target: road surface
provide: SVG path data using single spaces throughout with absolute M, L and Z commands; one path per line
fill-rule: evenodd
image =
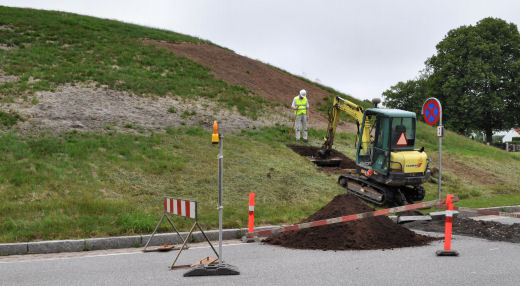
M 183 277 L 184 270 L 168 270 L 176 252 L 163 252 L 143 253 L 138 249 L 111 250 L 60 254 L 48 254 L 0 257 L 0 285 L 185 285 L 362 285 L 518 285 L 520 278 L 520 244 L 496 242 L 461 236 L 455 236 L 452 242 L 453 248 L 462 254 L 458 257 L 437 257 L 434 252 L 442 248 L 442 241 L 434 242 L 428 246 L 388 250 L 346 251 L 297 250 L 256 243 L 243 244 L 238 241 L 227 241 L 223 249 L 223 257 L 226 262 L 239 268 L 241 274 L 237 276 L 199 277 Z M 203 244 L 197 244 L 181 254 L 180 264 L 189 264 L 212 254 L 210 248 Z

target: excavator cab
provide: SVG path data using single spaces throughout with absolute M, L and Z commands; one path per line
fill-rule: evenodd
M 356 156 L 357 173 L 389 186 L 420 185 L 429 177 L 429 170 L 427 175 L 427 155 L 421 150 L 415 150 L 416 113 L 393 109 L 386 109 L 370 108 L 365 110 L 360 130 L 360 138 L 370 138 L 370 140 L 358 140 Z M 367 123 L 372 128 L 364 128 Z M 367 132 L 371 134 L 363 134 Z

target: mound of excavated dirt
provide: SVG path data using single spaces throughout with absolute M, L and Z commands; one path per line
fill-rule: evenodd
M 378 216 L 350 222 L 316 227 L 294 231 L 285 232 L 263 240 L 270 244 L 300 249 L 344 250 L 353 249 L 386 249 L 425 245 L 436 239 L 429 237 L 420 235 L 395 223 L 386 216 Z M 332 201 L 312 215 L 301 222 L 307 222 L 353 214 L 371 211 L 374 210 L 362 202 L 355 196 L 348 194 L 336 196 Z
M 331 152 L 331 157 L 338 157 L 342 159 L 341 164 L 337 167 L 330 167 L 322 166 L 323 169 L 355 169 L 356 167 L 355 161 L 352 160 L 339 151 L 332 149 Z M 317 152 L 321 149 L 320 147 L 308 146 L 292 145 L 288 145 L 293 151 L 303 156 L 310 157 L 317 157 Z

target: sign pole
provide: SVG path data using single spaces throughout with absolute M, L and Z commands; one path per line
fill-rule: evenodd
M 438 200 L 440 200 L 441 196 L 441 187 L 442 167 L 442 137 L 444 132 L 442 122 L 442 107 L 440 102 L 438 101 L 439 106 L 440 110 L 439 126 L 440 132 L 438 130 L 439 144 L 439 157 L 438 186 Z
M 219 257 L 218 264 L 220 268 L 222 265 L 222 231 L 223 209 L 223 143 L 222 136 L 219 132 L 220 150 L 218 155 L 219 169 L 219 203 L 218 207 L 219 211 Z
M 439 138 L 439 158 L 438 181 L 438 198 L 440 201 L 441 195 L 441 191 L 442 169 L 442 138 L 444 135 L 444 129 L 442 123 L 442 106 L 439 100 L 433 97 L 427 99 L 423 105 L 422 112 L 425 122 L 429 125 L 435 125 L 435 123 L 439 122 L 439 125 L 437 127 L 437 135 Z

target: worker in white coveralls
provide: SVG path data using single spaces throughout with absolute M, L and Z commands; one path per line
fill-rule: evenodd
M 300 91 L 298 96 L 294 97 L 293 101 L 291 106 L 295 113 L 295 131 L 296 141 L 300 140 L 300 130 L 303 134 L 303 141 L 306 142 L 308 141 L 307 126 L 307 122 L 309 118 L 309 104 L 308 100 L 306 96 L 306 91 L 304 89 L 300 90 Z

